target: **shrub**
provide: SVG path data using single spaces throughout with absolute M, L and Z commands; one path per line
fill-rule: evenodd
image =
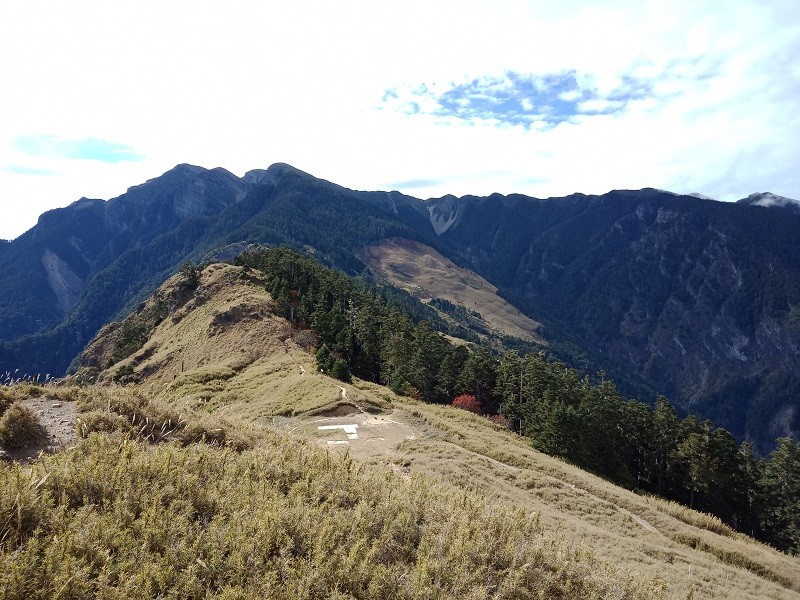
M 12 450 L 24 447 L 35 442 L 43 433 L 42 427 L 36 414 L 19 402 L 15 402 L 8 407 L 0 418 L 0 448 L 7 450 Z
M 510 429 L 510 422 L 507 418 L 499 414 L 495 414 L 497 415 L 492 415 L 488 417 L 490 421 L 506 429 Z
M 92 411 L 84 414 L 80 417 L 77 423 L 77 432 L 80 437 L 84 438 L 88 437 L 90 433 L 95 432 L 105 433 L 120 432 L 131 438 L 136 438 L 136 430 L 127 418 L 121 415 L 107 412 Z
M 470 394 L 463 394 L 453 399 L 452 406 L 478 414 L 482 414 L 482 408 L 476 397 Z
M 312 330 L 304 329 L 298 329 L 293 333 L 294 340 L 297 345 L 305 351 L 310 352 L 318 346 L 319 340 L 317 335 Z
M 412 398 L 418 401 L 422 401 L 422 397 L 420 391 L 415 387 L 406 381 L 404 381 L 401 387 L 400 395 Z
M 196 289 L 200 283 L 201 269 L 196 265 L 188 261 L 181 266 L 180 272 L 184 279 L 184 283 L 191 289 Z
M 124 365 L 118 369 L 116 373 L 112 377 L 112 381 L 119 383 L 139 383 L 139 378 L 130 364 Z

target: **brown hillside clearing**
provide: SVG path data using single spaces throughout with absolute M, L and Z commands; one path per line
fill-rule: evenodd
M 410 293 L 425 302 L 435 298 L 441 298 L 472 311 L 479 312 L 488 329 L 498 334 L 516 337 L 524 340 L 547 344 L 537 332 L 541 324 L 527 317 L 497 294 L 497 288 L 472 271 L 459 267 L 432 248 L 415 241 L 394 238 L 365 248 L 359 256 L 370 268 L 389 283 Z

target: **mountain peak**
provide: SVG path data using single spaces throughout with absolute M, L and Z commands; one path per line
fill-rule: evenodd
M 175 173 L 198 174 L 209 170 L 200 166 L 194 165 L 187 163 L 180 163 L 170 170 L 165 173 Z
M 288 174 L 299 175 L 305 177 L 312 178 L 313 176 L 286 163 L 279 162 L 271 165 L 266 169 L 254 169 L 249 171 L 243 176 L 243 180 L 247 183 L 252 184 L 275 184 L 282 177 Z
M 747 198 L 740 199 L 737 203 L 747 204 L 752 206 L 773 207 L 789 210 L 796 213 L 800 213 L 800 201 L 795 199 L 781 196 L 768 192 L 750 194 Z

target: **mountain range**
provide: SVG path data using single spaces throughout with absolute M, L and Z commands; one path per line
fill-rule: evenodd
M 650 401 L 660 392 L 685 410 L 710 419 L 767 453 L 777 437 L 800 432 L 800 260 L 795 251 L 800 241 L 800 203 L 764 192 L 731 204 L 652 189 L 616 191 L 597 196 L 577 194 L 561 198 L 537 199 L 521 195 L 419 199 L 393 191 L 357 192 L 314 177 L 283 163 L 237 177 L 225 170 L 181 165 L 109 201 L 85 199 L 43 214 L 34 228 L 0 246 L 6 276 L 0 283 L 0 372 L 63 375 L 99 329 L 137 306 L 184 263 L 231 257 L 253 244 L 289 244 L 353 276 L 392 279 L 364 258 L 368 250 L 405 240 L 421 255 L 438 253 L 456 268 L 471 270 L 496 290 L 495 303 L 509 303 L 537 324 L 528 342 L 589 373 L 602 369 L 612 375 L 625 393 Z M 487 301 L 462 307 L 480 316 L 490 310 L 491 301 Z

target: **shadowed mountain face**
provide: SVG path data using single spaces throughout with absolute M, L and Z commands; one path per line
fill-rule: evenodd
M 800 257 L 792 250 L 800 240 L 800 219 L 785 211 L 705 200 L 649 190 L 543 200 L 520 197 L 467 199 L 458 206 L 459 213 L 442 236 L 458 257 L 491 282 L 560 323 L 619 368 L 634 372 L 689 410 L 696 411 L 738 434 L 764 440 L 800 430 L 800 417 L 795 401 L 800 379 Z
M 130 250 L 146 246 L 159 236 L 174 230 L 186 221 L 212 217 L 243 197 L 247 188 L 236 176 L 222 169 L 208 170 L 187 165 L 180 165 L 158 178 L 129 189 L 127 193 L 111 201 L 81 199 L 65 208 L 49 211 L 41 215 L 36 226 L 18 238 L 0 248 L 0 253 L 6 272 L 0 295 L 0 335 L 4 340 L 13 339 L 57 325 L 80 299 L 90 283 L 91 278 L 108 267 Z
M 43 214 L 35 228 L 0 248 L 6 276 L 0 283 L 0 370 L 61 374 L 101 326 L 135 306 L 184 262 L 234 254 L 249 244 L 292 244 L 349 273 L 364 272 L 359 250 L 388 238 L 402 238 L 424 243 L 498 287 L 506 299 L 545 326 L 542 332 L 554 348 L 563 342 L 607 363 L 609 370 L 625 371 L 689 409 L 743 437 L 755 438 L 764 451 L 775 437 L 800 429 L 800 258 L 795 251 L 800 241 L 800 220 L 792 201 L 762 193 L 733 204 L 645 189 L 539 200 L 520 195 L 454 198 L 423 201 L 395 192 L 355 192 L 316 178 L 280 163 L 238 178 L 227 171 L 181 165 L 109 202 L 81 199 L 68 207 Z
M 266 170 L 250 172 L 241 179 L 224 170 L 182 165 L 108 202 L 82 199 L 65 208 L 44 213 L 35 227 L 13 241 L 0 245 L 0 259 L 7 269 L 0 286 L 0 364 L 3 372 L 63 374 L 72 360 L 104 324 L 128 311 L 155 289 L 185 261 L 202 261 L 210 254 L 234 254 L 250 243 L 289 244 L 315 249 L 319 257 L 353 273 L 363 268 L 351 249 L 385 237 L 427 238 L 404 223 L 427 224 L 427 216 L 410 207 L 412 200 L 396 193 L 356 193 L 314 178 L 287 165 L 277 164 Z

